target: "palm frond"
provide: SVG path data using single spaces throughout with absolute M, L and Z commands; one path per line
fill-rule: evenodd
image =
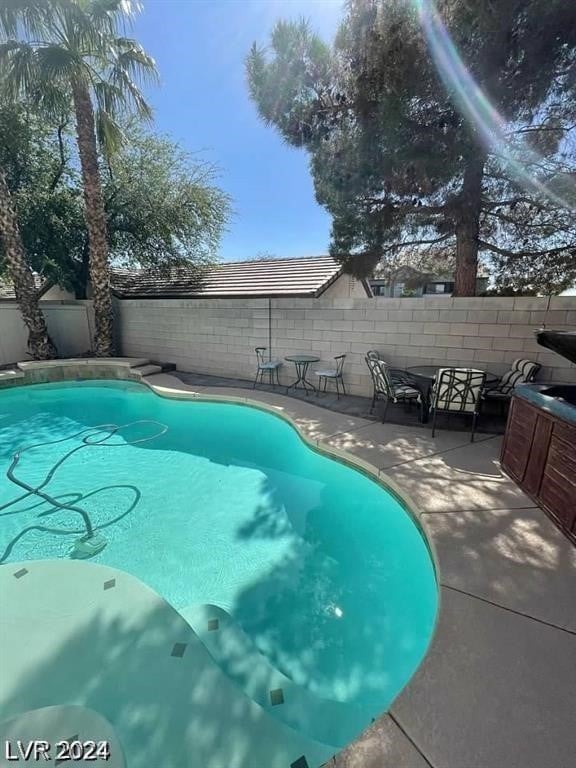
M 116 38 L 114 42 L 114 48 L 117 52 L 116 61 L 116 66 L 124 70 L 131 78 L 138 79 L 143 82 L 150 82 L 156 84 L 159 78 L 155 60 L 147 54 L 141 45 L 135 40 L 128 38 Z
M 93 26 L 108 35 L 114 34 L 118 21 L 118 16 L 120 13 L 120 0 L 89 0 L 83 3 L 83 10 Z
M 121 147 L 125 140 L 124 134 L 118 122 L 107 112 L 101 108 L 97 108 L 95 115 L 97 137 L 104 155 L 109 158 L 115 154 Z
M 102 111 L 103 135 L 117 136 L 111 122 L 118 116 L 133 110 L 142 118 L 151 119 L 151 110 L 138 86 L 142 82 L 157 82 L 158 76 L 155 63 L 138 42 L 126 36 L 117 36 L 121 20 L 134 14 L 140 9 L 140 3 L 133 0 L 0 0 L 0 21 L 6 29 L 15 29 L 15 34 L 30 38 L 23 19 L 35 17 L 38 21 L 39 34 L 33 44 L 7 40 L 0 48 L 0 75 L 7 93 L 25 95 L 40 104 L 42 88 L 46 88 L 48 95 L 47 104 L 59 105 L 68 101 L 73 81 L 80 79 L 91 89 L 98 109 Z
M 86 13 L 97 27 L 105 31 L 110 35 L 115 33 L 121 21 L 126 21 L 131 22 L 136 14 L 140 12 L 142 7 L 141 3 L 130 0 L 83 0 L 83 5 Z
M 111 82 L 100 79 L 93 84 L 94 93 L 96 101 L 97 108 L 107 115 L 114 116 L 122 114 L 126 109 L 126 98 L 123 89 Z
M 131 106 L 141 118 L 148 120 L 152 120 L 152 110 L 146 101 L 140 90 L 130 77 L 126 70 L 121 67 L 114 67 L 110 75 L 110 82 L 116 86 L 124 95 L 126 106 Z
M 114 25 L 108 28 L 95 22 L 84 9 L 85 4 L 79 0 L 53 0 L 55 4 L 54 12 L 51 18 L 51 23 L 49 32 L 52 39 L 65 47 L 85 55 L 93 55 L 99 52 L 104 54 L 109 43 L 109 38 L 114 32 Z
M 139 0 L 120 0 L 121 10 L 124 16 L 128 17 L 132 17 L 141 12 L 143 8 L 143 3 Z
M 59 45 L 48 45 L 43 47 L 38 47 L 36 55 L 38 65 L 44 78 L 48 80 L 68 81 L 79 73 L 83 68 L 83 62 L 81 57 L 74 51 Z
M 32 103 L 36 105 L 37 110 L 44 114 L 50 119 L 59 121 L 71 112 L 71 98 L 68 90 L 56 81 L 45 80 L 39 83 L 36 91 L 30 94 L 30 99 Z
M 143 4 L 138 0 L 82 0 L 83 5 L 87 13 L 91 15 L 96 15 L 104 13 L 122 15 L 127 17 L 134 16 L 142 10 Z
M 4 92 L 9 99 L 14 101 L 34 90 L 38 77 L 38 68 L 35 48 L 29 44 L 13 41 L 9 41 L 0 45 L 0 84 Z
M 37 111 L 49 118 L 60 118 L 70 110 L 70 100 L 65 75 L 55 66 L 47 66 L 41 61 L 42 55 L 49 56 L 54 53 L 46 48 L 39 49 L 24 43 L 9 41 L 0 45 L 0 95 L 13 102 L 23 100 L 34 106 Z
M 24 44 L 14 39 L 9 39 L 4 42 L 0 43 L 0 63 L 7 60 L 13 52 L 19 47 Z
M 33 37 L 40 36 L 46 25 L 46 21 L 52 5 L 52 0 L 0 0 L 0 34 L 4 37 L 15 37 L 21 31 Z

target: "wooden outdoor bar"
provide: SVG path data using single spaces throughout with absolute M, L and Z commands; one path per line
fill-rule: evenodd
M 576 544 L 576 386 L 550 386 L 534 384 L 519 386 L 511 403 L 501 456 L 502 465 L 505 470 L 536 503 L 549 515 L 560 529 Z M 572 359 L 571 353 L 566 350 L 566 342 L 573 340 L 576 344 L 576 334 L 567 332 L 562 334 L 559 345 L 553 344 L 559 335 L 551 331 L 538 334 L 538 341 Z
M 550 414 L 519 396 L 515 396 L 512 401 L 502 452 L 502 465 L 507 472 L 552 518 L 557 525 L 576 543 L 576 425 Z

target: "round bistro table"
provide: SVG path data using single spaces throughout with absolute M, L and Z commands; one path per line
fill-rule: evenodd
M 406 370 L 410 373 L 424 378 L 428 378 L 434 381 L 438 370 L 444 366 L 436 365 L 417 365 L 409 368 Z M 485 384 L 492 385 L 496 383 L 501 378 L 497 375 L 489 372 L 484 372 L 486 376 Z M 449 368 L 454 366 L 445 366 Z
M 316 355 L 304 354 L 294 354 L 285 357 L 286 361 L 294 363 L 296 370 L 297 377 L 295 381 L 287 387 L 287 392 L 291 389 L 303 389 L 308 396 L 308 391 L 316 392 L 316 386 L 307 380 L 306 376 L 310 363 L 320 362 L 320 357 Z

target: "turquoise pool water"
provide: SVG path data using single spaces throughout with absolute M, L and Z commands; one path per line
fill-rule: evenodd
M 7 561 L 69 557 L 73 543 L 83 531 L 81 516 L 26 493 L 5 476 L 15 452 L 27 446 L 61 440 L 23 451 L 13 475 L 59 502 L 82 507 L 108 544 L 93 560 L 133 573 L 184 613 L 197 604 L 212 603 L 224 609 L 276 669 L 317 697 L 350 704 L 365 713 L 365 724 L 386 709 L 414 672 L 429 644 L 437 609 L 437 588 L 431 558 L 419 530 L 395 497 L 365 475 L 310 449 L 287 422 L 260 410 L 236 404 L 163 400 L 144 387 L 133 383 L 85 382 L 10 389 L 0 392 L 0 555 Z M 94 442 L 106 434 L 82 431 L 102 424 L 126 425 L 102 443 L 81 447 L 83 436 Z M 76 447 L 60 466 L 44 486 L 49 470 Z M 340 745 L 343 739 L 336 731 L 330 743 Z

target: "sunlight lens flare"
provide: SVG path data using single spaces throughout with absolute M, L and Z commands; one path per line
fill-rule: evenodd
M 572 210 L 576 210 L 575 205 L 559 195 L 547 185 L 534 176 L 527 167 L 526 161 L 531 164 L 537 163 L 542 158 L 524 142 L 521 148 L 522 160 L 517 157 L 517 150 L 511 146 L 506 134 L 509 126 L 475 80 L 463 61 L 442 20 L 433 0 L 411 0 L 416 11 L 433 60 L 448 92 L 452 94 L 458 107 L 477 132 L 488 151 L 498 156 L 518 183 L 534 192 L 547 198 L 556 205 Z

